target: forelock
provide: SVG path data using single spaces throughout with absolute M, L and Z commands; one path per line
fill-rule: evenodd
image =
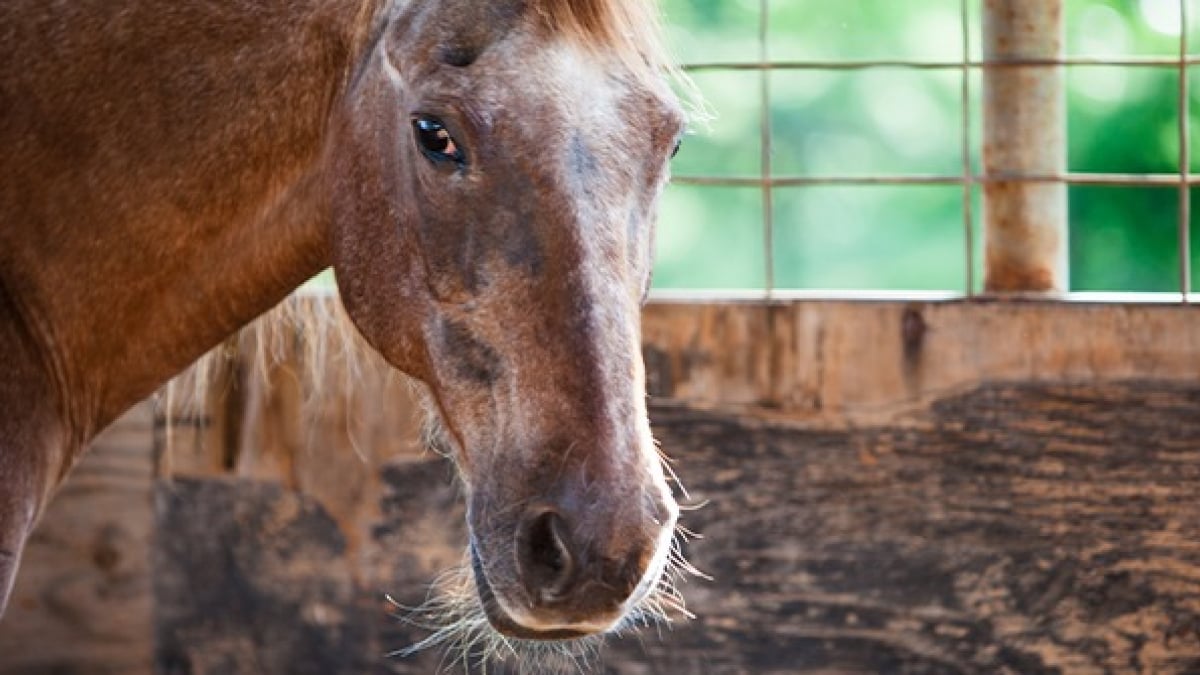
M 669 75 L 673 68 L 664 46 L 657 3 L 649 0 L 531 0 L 534 8 L 542 20 L 546 29 L 555 35 L 575 41 L 594 52 L 612 55 L 639 74 L 647 74 L 660 77 Z

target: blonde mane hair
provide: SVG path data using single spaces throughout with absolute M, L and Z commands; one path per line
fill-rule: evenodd
M 537 9 L 549 31 L 575 41 L 591 51 L 614 57 L 643 81 L 654 80 L 672 85 L 690 121 L 705 128 L 714 115 L 696 86 L 679 65 L 668 48 L 659 3 L 655 0 L 538 0 Z
M 170 449 L 172 419 L 202 419 L 228 392 L 227 373 L 236 366 L 244 374 L 270 387 L 272 374 L 280 365 L 287 364 L 304 391 L 306 404 L 325 396 L 344 395 L 359 379 L 363 368 L 381 369 L 399 378 L 407 376 L 388 365 L 365 341 L 349 319 L 335 290 L 324 281 L 325 272 L 316 279 L 302 286 L 281 302 L 204 355 L 160 390 L 157 395 L 157 405 L 166 425 L 166 446 Z M 330 372 L 341 373 L 340 377 L 329 377 Z
M 540 0 L 536 8 L 547 26 L 553 33 L 572 39 L 594 50 L 614 54 L 622 61 L 638 69 L 666 70 L 672 67 L 663 40 L 657 3 L 649 0 Z

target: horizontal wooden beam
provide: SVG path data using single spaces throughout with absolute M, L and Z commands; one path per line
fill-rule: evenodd
M 652 394 L 706 408 L 729 409 L 832 425 L 878 423 L 927 406 L 931 400 L 989 382 L 1102 382 L 1136 378 L 1183 382 L 1200 380 L 1200 313 L 1192 306 L 1145 304 L 1089 304 L 1034 301 L 828 301 L 772 302 L 658 302 L 647 307 L 643 318 L 643 340 Z

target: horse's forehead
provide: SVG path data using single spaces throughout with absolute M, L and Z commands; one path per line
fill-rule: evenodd
M 602 45 L 584 44 L 588 41 L 578 34 L 557 34 L 547 29 L 536 7 L 539 0 L 412 0 L 396 18 L 403 53 L 395 54 L 395 64 L 411 78 L 423 83 L 426 89 L 450 98 L 479 101 L 482 105 L 499 104 L 528 113 L 526 102 L 547 104 L 559 108 L 543 110 L 548 115 L 558 112 L 573 120 L 590 113 L 612 117 L 612 113 L 632 113 L 652 118 L 679 118 L 674 97 L 664 80 L 629 71 L 630 61 L 615 53 L 607 53 Z
M 636 122 L 641 125 L 661 123 L 668 126 L 681 119 L 678 104 L 665 81 L 659 82 L 629 72 L 620 61 L 568 39 L 531 39 L 523 36 L 498 46 L 465 82 L 464 99 L 481 99 L 500 115 L 505 115 L 532 125 L 567 122 L 574 126 L 601 132 L 613 131 L 613 124 Z
M 529 39 L 523 36 L 498 46 L 495 53 L 489 55 L 489 64 L 496 64 L 494 69 L 481 68 L 480 81 L 495 94 L 513 100 L 540 100 L 555 101 L 566 107 L 575 107 L 577 99 L 590 94 L 593 106 L 603 106 L 623 93 L 619 78 L 613 76 L 594 55 L 587 54 L 583 48 L 567 40 L 556 39 L 546 40 Z
M 412 0 L 396 19 L 399 26 L 419 52 L 424 52 L 432 61 L 457 66 L 465 65 L 517 28 L 526 14 L 527 0 L 441 0 L 434 2 L 423 0 Z

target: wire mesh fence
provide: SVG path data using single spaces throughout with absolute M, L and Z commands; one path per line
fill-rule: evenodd
M 777 201 L 789 199 L 787 191 L 809 188 L 893 186 L 906 189 L 929 185 L 960 189 L 962 242 L 962 295 L 973 296 L 980 292 L 1065 292 L 1066 203 L 1068 186 L 1172 189 L 1178 193 L 1175 212 L 1176 292 L 1180 301 L 1188 302 L 1191 291 L 1191 188 L 1200 184 L 1200 177 L 1191 172 L 1190 69 L 1200 62 L 1200 56 L 1190 54 L 1189 29 L 1194 0 L 1171 0 L 1180 27 L 1174 54 L 1066 55 L 1062 34 L 1063 0 L 957 1 L 959 58 L 774 59 L 771 52 L 772 12 L 769 0 L 753 0 L 757 5 L 757 58 L 690 60 L 684 68 L 695 76 L 741 73 L 757 77 L 759 127 L 757 175 L 732 175 L 728 172 L 684 172 L 674 177 L 674 184 L 708 189 L 739 188 L 759 193 L 762 293 L 768 297 L 790 284 L 780 284 L 778 229 Z M 952 171 L 807 172 L 783 169 L 772 114 L 773 78 L 789 72 L 816 73 L 872 72 L 881 70 L 928 71 L 950 74 L 959 78 L 958 162 Z M 1105 68 L 1170 70 L 1176 72 L 1175 133 L 1178 154 L 1176 172 L 1102 171 L 1070 171 L 1061 159 L 1066 149 L 1065 127 L 1066 121 L 1062 108 L 1067 71 Z M 1035 235 L 1026 242 L 1016 261 L 1003 259 L 1004 224 L 996 224 L 1006 211 L 1018 220 L 1017 236 L 1030 238 L 1029 227 L 1060 230 L 1056 251 L 1046 251 L 1047 244 Z M 1042 283 L 1025 273 L 1003 282 L 1011 264 L 1046 267 L 1046 257 L 1061 257 L 1063 270 L 1050 270 Z M 1030 189 L 1054 190 L 1064 204 L 1058 211 L 1034 204 Z M 984 120 L 982 133 L 972 128 L 972 120 L 981 113 Z M 983 258 L 984 280 L 978 277 L 976 260 Z M 1036 12 L 1041 20 L 1031 22 L 1020 12 Z M 985 195 L 983 209 L 976 204 L 977 190 Z

